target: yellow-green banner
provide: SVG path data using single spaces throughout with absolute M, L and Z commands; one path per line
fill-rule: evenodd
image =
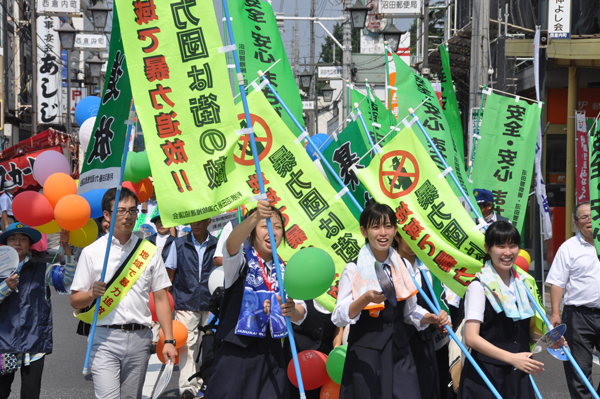
M 337 297 L 337 289 L 339 277 L 347 263 L 355 260 L 364 241 L 357 221 L 338 194 L 316 168 L 302 145 L 293 143 L 296 138 L 272 107 L 262 92 L 252 92 L 248 97 L 248 101 L 254 129 L 258 137 L 266 137 L 265 149 L 259 157 L 267 195 L 273 205 L 281 211 L 286 229 L 286 245 L 281 245 L 278 250 L 283 259 L 287 261 L 294 253 L 303 248 L 311 246 L 318 247 L 328 252 L 334 260 L 336 267 L 336 278 L 330 290 L 316 300 L 328 309 L 333 310 Z M 239 186 L 244 185 L 253 191 L 253 194 L 259 194 L 258 181 L 253 165 L 243 167 L 244 182 L 238 182 Z M 243 117 L 242 105 L 237 105 L 238 116 Z
M 387 204 L 395 210 L 399 225 L 399 231 L 414 252 L 436 277 L 458 295 L 463 296 L 469 283 L 483 266 L 484 250 L 484 236 L 480 231 L 475 229 L 475 225 L 444 178 L 440 177 L 439 170 L 411 128 L 404 128 L 393 140 L 383 147 L 383 154 L 376 155 L 367 168 L 358 170 L 358 177 L 376 201 Z
M 122 37 L 136 110 L 143 128 L 145 142 L 151 165 L 154 184 L 163 224 L 169 226 L 184 224 L 213 216 L 248 202 L 251 190 L 240 182 L 243 177 L 237 174 L 239 168 L 234 151 L 238 151 L 238 157 L 252 164 L 252 156 L 243 138 L 236 134 L 240 127 L 233 100 L 224 52 L 230 49 L 223 48 L 213 5 L 211 1 L 141 1 L 117 0 L 116 5 L 119 13 Z

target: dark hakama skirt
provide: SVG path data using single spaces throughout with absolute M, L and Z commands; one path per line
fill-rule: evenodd
M 379 350 L 353 345 L 348 347 L 344 368 L 339 399 L 421 399 L 416 366 L 409 345 L 399 348 L 393 344 L 393 340 L 389 340 L 383 350 Z
M 440 399 L 439 373 L 435 348 L 433 339 L 423 340 L 417 331 L 409 340 L 410 347 L 415 361 L 418 377 L 421 397 L 425 399 Z
M 248 347 L 244 348 L 223 340 L 221 347 L 216 351 L 213 372 L 209 381 L 205 397 L 207 399 L 238 399 L 242 398 L 249 399 L 288 399 L 287 374 L 281 344 L 281 340 L 265 338 L 271 340 L 270 351 L 261 350 L 256 339 Z

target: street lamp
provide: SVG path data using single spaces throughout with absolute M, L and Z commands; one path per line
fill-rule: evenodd
M 347 7 L 346 10 L 350 12 L 350 17 L 352 24 L 353 29 L 364 29 L 365 25 L 367 14 L 372 8 L 364 5 L 363 5 L 361 1 L 357 0 L 355 4 L 351 7 Z
M 63 50 L 73 50 L 75 42 L 76 35 L 79 31 L 73 27 L 71 20 L 70 22 L 65 22 L 61 28 L 55 29 L 56 32 L 58 32 L 62 47 Z
M 92 21 L 95 28 L 98 29 L 103 30 L 106 26 L 108 14 L 112 9 L 105 6 L 102 0 L 99 0 L 94 6 L 89 8 L 92 15 Z
M 329 103 L 332 101 L 333 94 L 334 90 L 329 84 L 329 81 L 326 81 L 326 85 L 321 89 L 323 97 L 324 102 Z
M 300 81 L 301 86 L 305 88 L 309 88 L 313 77 L 311 73 L 305 67 L 304 71 L 299 75 Z
M 88 65 L 90 69 L 90 73 L 91 77 L 95 78 L 95 77 L 99 78 L 101 76 L 101 72 L 102 66 L 105 62 L 99 58 L 95 53 L 93 57 L 85 61 Z
M 400 42 L 401 35 L 406 32 L 401 31 L 397 28 L 393 22 L 383 31 L 384 41 L 388 42 L 388 47 L 391 53 L 397 53 Z

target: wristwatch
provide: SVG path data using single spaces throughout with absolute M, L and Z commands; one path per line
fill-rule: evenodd
M 164 340 L 164 344 L 170 343 L 171 344 L 174 346 L 176 346 L 176 341 L 175 339 L 171 339 L 169 340 Z

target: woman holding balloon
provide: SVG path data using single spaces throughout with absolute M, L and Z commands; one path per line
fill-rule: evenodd
M 215 354 L 213 373 L 209 381 L 205 397 L 209 399 L 238 398 L 285 399 L 289 398 L 287 382 L 286 367 L 281 341 L 286 335 L 285 327 L 273 322 L 273 318 L 290 317 L 293 323 L 300 324 L 304 320 L 306 309 L 303 301 L 296 302 L 288 297 L 287 302 L 281 303 L 280 290 L 273 261 L 272 246 L 279 247 L 284 237 L 284 225 L 281 213 L 267 201 L 259 200 L 256 209 L 250 211 L 244 221 L 234 228 L 227 241 L 223 253 L 223 267 L 225 275 L 225 293 L 221 308 L 220 314 L 224 315 L 215 338 L 222 342 Z M 263 309 L 266 298 L 270 300 L 269 321 L 263 326 L 245 323 L 244 315 Z M 266 219 L 271 218 L 275 242 L 270 241 Z M 248 239 L 250 244 L 244 251 L 243 244 Z M 280 260 L 281 272 L 284 272 L 284 263 Z
M 50 285 L 58 291 L 65 294 L 74 276 L 75 266 L 69 244 L 69 233 L 63 230 L 60 235 L 60 241 L 66 255 L 66 262 L 64 266 L 48 264 L 31 260 L 29 254 L 30 246 L 41 239 L 41 232 L 19 223 L 12 223 L 0 237 L 0 245 L 7 245 L 15 249 L 18 255 L 18 266 L 12 275 L 0 282 L 0 353 L 3 359 L 2 372 L 0 376 L 0 399 L 9 398 L 17 366 L 21 368 L 21 397 L 38 398 L 40 394 L 42 373 L 44 365 L 44 357 L 52 352 L 52 308 L 50 300 Z M 10 365 L 11 359 L 15 362 L 15 368 L 6 370 L 6 359 Z
M 333 323 L 340 327 L 350 324 L 347 353 L 341 383 L 340 398 L 415 399 L 421 398 L 416 366 L 410 346 L 405 322 L 414 325 L 417 330 L 423 330 L 430 324 L 444 325 L 449 322 L 445 313 L 435 316 L 417 305 L 417 290 L 402 259 L 391 247 L 397 231 L 397 219 L 393 210 L 387 205 L 371 202 L 363 211 L 359 220 L 361 231 L 367 242 L 361 249 L 357 261 L 346 265 L 339 282 L 339 295 L 332 317 Z M 382 290 L 374 266 L 377 262 L 392 283 L 388 295 L 396 296 L 388 299 Z

